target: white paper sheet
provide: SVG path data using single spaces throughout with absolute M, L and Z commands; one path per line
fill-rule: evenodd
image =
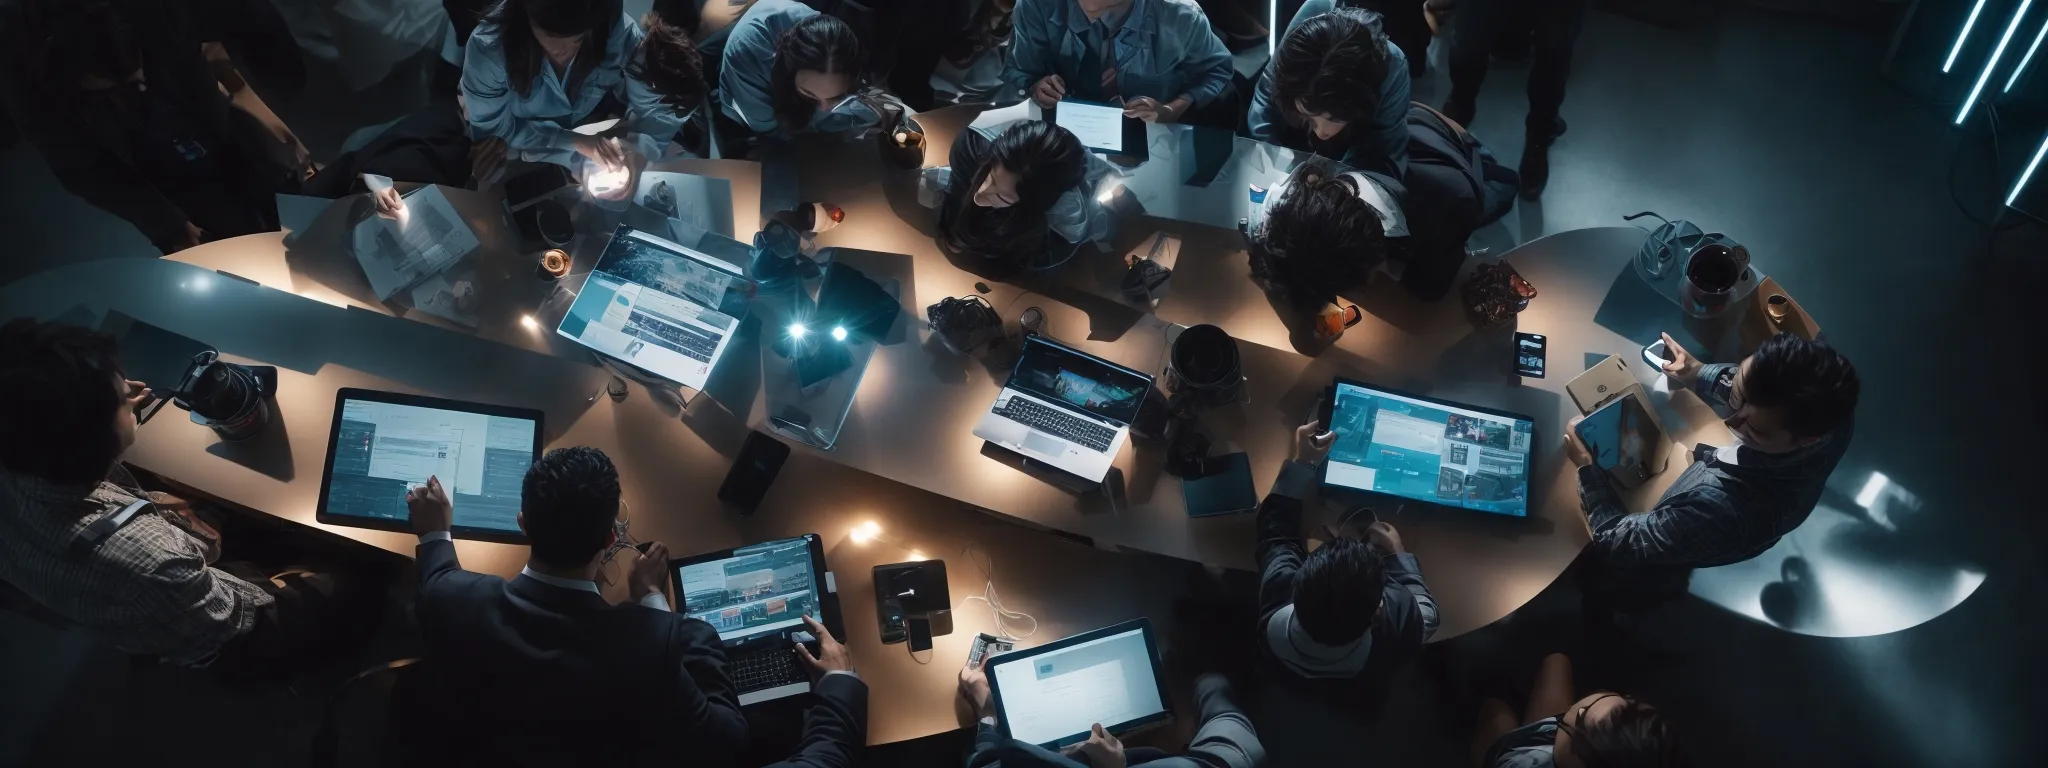
M 357 224 L 352 234 L 353 250 L 379 300 L 384 300 L 444 270 L 478 247 L 481 242 L 438 187 L 430 185 L 415 190 L 404 197 L 405 206 L 397 220 L 372 216 Z
M 1059 104 L 1055 114 L 1057 124 L 1073 133 L 1083 145 L 1092 149 L 1119 152 L 1124 151 L 1123 132 L 1123 114 L 1121 108 L 1064 101 Z

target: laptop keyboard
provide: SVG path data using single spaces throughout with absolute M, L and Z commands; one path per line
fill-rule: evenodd
M 726 670 L 740 692 L 752 692 L 806 681 L 806 675 L 799 665 L 793 650 L 784 648 L 766 650 L 734 657 Z
M 1041 432 L 1068 440 L 1074 443 L 1092 448 L 1098 452 L 1108 452 L 1117 432 L 1098 423 L 1074 416 L 1064 411 L 1046 406 L 1019 396 L 1012 395 L 1004 407 L 997 410 L 997 414 Z

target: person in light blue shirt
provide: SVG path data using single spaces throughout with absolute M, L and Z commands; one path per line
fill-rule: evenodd
M 620 0 L 503 0 L 492 9 L 466 44 L 461 89 L 473 138 L 501 137 L 511 153 L 528 161 L 559 163 L 579 172 L 632 165 L 625 156 L 628 150 L 649 161 L 661 158 L 680 125 L 682 116 L 643 80 L 628 72 L 644 40 L 640 28 L 624 14 Z M 610 138 L 577 134 L 570 129 L 593 118 L 608 96 L 623 106 L 624 116 Z
M 1065 98 L 1124 104 L 1126 115 L 1152 122 L 1189 122 L 1235 128 L 1240 108 L 1232 82 L 1231 56 L 1213 32 L 1206 17 L 1193 0 L 1018 0 L 1012 18 L 1011 62 L 1004 75 L 1006 88 L 1027 96 L 1046 108 Z
M 1360 170 L 1374 171 L 1398 178 L 1405 173 L 1408 139 L 1406 123 L 1411 88 L 1408 63 L 1399 48 L 1389 45 L 1378 14 L 1354 8 L 1332 10 L 1332 0 L 1308 0 L 1296 15 L 1255 90 L 1248 117 L 1250 134 L 1256 140 L 1320 154 Z
M 929 180 L 945 191 L 939 205 L 942 240 L 950 249 L 1039 269 L 1062 263 L 1087 244 L 1107 241 L 1113 233 L 1113 214 L 1097 192 L 1116 169 L 1100 156 L 1087 151 L 1069 130 L 1041 120 L 1019 120 L 993 126 L 971 127 L 960 134 L 950 152 L 950 167 L 928 170 Z
M 796 0 L 761 0 L 748 10 L 729 35 L 719 75 L 722 114 L 758 135 L 787 135 L 806 132 L 838 133 L 864 128 L 877 122 L 876 115 L 856 102 L 862 85 L 859 76 L 866 59 L 852 28 L 840 20 L 821 14 Z

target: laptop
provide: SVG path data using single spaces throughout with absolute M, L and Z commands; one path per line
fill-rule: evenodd
M 594 351 L 695 390 L 702 390 L 747 314 L 751 286 L 739 266 L 646 232 L 619 226 L 559 324 L 557 333 Z
M 739 690 L 738 704 L 745 706 L 807 693 L 812 687 L 808 676 L 793 650 L 794 643 L 814 641 L 802 619 L 806 615 L 818 618 L 836 636 L 844 636 L 835 615 L 824 612 L 824 598 L 830 594 L 820 538 L 813 533 L 800 536 L 698 555 L 671 562 L 672 585 L 686 617 L 704 620 L 717 631 L 727 659 L 727 673 Z
M 1153 377 L 1035 335 L 1028 337 L 1007 385 L 974 429 L 973 435 L 1092 482 L 1101 482 L 1128 439 L 1129 429 L 1153 383 Z

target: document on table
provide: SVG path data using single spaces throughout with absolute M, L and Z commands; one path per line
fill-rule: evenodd
M 1057 124 L 1073 133 L 1085 147 L 1119 153 L 1124 151 L 1123 111 L 1120 107 L 1069 101 L 1061 101 L 1058 106 L 1055 115 Z
M 404 196 L 405 206 L 396 220 L 375 215 L 357 224 L 352 235 L 354 253 L 379 300 L 384 300 L 448 268 L 479 246 L 478 236 L 464 221 L 437 186 L 427 185 Z

